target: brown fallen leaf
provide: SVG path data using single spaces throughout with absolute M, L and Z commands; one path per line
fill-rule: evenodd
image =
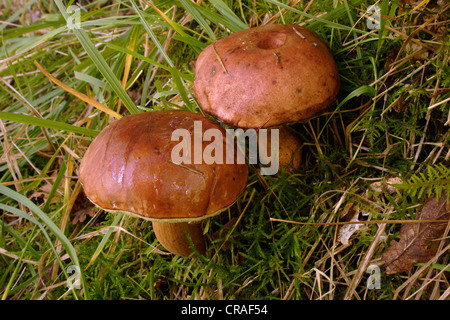
M 71 221 L 71 223 L 75 225 L 75 224 L 84 222 L 88 216 L 92 218 L 93 217 L 94 217 L 97 211 L 95 206 L 88 200 L 83 191 L 81 191 L 78 195 L 76 200 L 72 209 L 72 215 L 74 216 Z
M 84 222 L 88 216 L 91 218 L 95 216 L 96 212 L 96 208 L 93 206 L 89 206 L 88 208 L 84 208 L 74 212 L 74 216 L 75 216 L 71 221 L 71 223 L 75 225 L 75 224 Z
M 408 271 L 412 268 L 415 263 L 423 263 L 429 261 L 434 255 L 436 251 L 437 239 L 442 237 L 450 218 L 450 202 L 447 202 L 447 195 L 443 193 L 439 200 L 434 197 L 430 197 L 425 201 L 424 206 L 418 218 L 420 220 L 445 220 L 448 222 L 434 222 L 412 223 L 404 224 L 401 228 L 399 234 L 399 241 L 393 241 L 390 247 L 386 250 L 381 259 L 385 262 L 386 270 L 386 274 L 393 274 Z
M 46 184 L 42 186 L 36 191 L 35 191 L 29 196 L 30 200 L 36 201 L 37 199 L 42 197 L 44 201 L 47 201 L 48 195 L 49 195 L 52 188 L 52 185 L 48 184 Z M 54 203 L 58 198 L 58 196 L 55 196 L 54 199 L 52 199 L 51 203 Z

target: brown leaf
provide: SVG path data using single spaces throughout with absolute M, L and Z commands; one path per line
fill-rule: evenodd
M 72 224 L 75 224 L 84 222 L 86 220 L 87 216 L 91 217 L 91 218 L 95 216 L 96 212 L 95 207 L 93 206 L 89 206 L 88 208 L 84 208 L 79 210 L 75 212 L 74 213 L 75 216 L 71 221 Z
M 93 217 L 95 216 L 96 212 L 96 208 L 88 199 L 85 195 L 84 192 L 81 191 L 78 195 L 76 200 L 72 209 L 72 213 L 74 217 L 71 221 L 71 223 L 75 225 L 75 224 L 84 222 L 88 216 L 92 218 Z
M 32 200 L 36 200 L 37 198 L 42 197 L 44 198 L 44 201 L 47 200 L 49 194 L 52 188 L 52 186 L 48 184 L 46 184 L 39 188 L 39 191 L 36 191 L 31 194 L 29 198 Z
M 442 237 L 448 222 L 425 222 L 423 223 L 409 223 L 402 226 L 399 233 L 399 241 L 393 241 L 391 245 L 382 256 L 382 260 L 386 263 L 386 273 L 391 274 L 409 271 L 415 263 L 422 263 L 426 262 L 432 258 L 436 251 L 436 246 L 432 246 L 438 242 L 433 241 Z M 420 220 L 450 220 L 450 204 L 447 200 L 446 194 L 443 194 L 438 201 L 433 197 L 428 198 L 425 202 L 424 206 L 418 218 Z

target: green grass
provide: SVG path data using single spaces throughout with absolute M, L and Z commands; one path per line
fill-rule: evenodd
M 399 232 L 401 223 L 367 224 L 351 236 L 348 245 L 338 241 L 339 227 L 332 223 L 341 221 L 346 213 L 359 212 L 370 220 L 413 220 L 430 193 L 449 192 L 449 124 L 450 71 L 448 64 L 450 6 L 438 0 L 401 6 L 398 1 L 380 1 L 382 21 L 380 30 L 369 30 L 363 15 L 371 1 L 225 1 L 88 1 L 81 12 L 81 29 L 67 30 L 69 1 L 24 1 L 20 5 L 4 1 L 0 6 L 1 34 L 0 67 L 0 139 L 0 296 L 12 300 L 51 299 L 270 299 L 280 300 L 340 299 L 449 299 L 448 263 L 445 241 L 448 233 L 439 240 L 435 258 L 402 274 L 386 275 L 380 257 Z M 331 47 L 339 68 L 342 86 L 338 99 L 324 115 L 292 126 L 304 143 L 302 169 L 293 175 L 261 176 L 251 166 L 248 186 L 236 204 L 223 214 L 209 222 L 207 235 L 210 239 L 207 255 L 182 258 L 167 254 L 159 245 L 148 221 L 108 214 L 92 207 L 86 199 L 77 178 L 80 161 L 90 142 L 110 121 L 114 113 L 101 111 L 72 93 L 79 92 L 123 116 L 148 110 L 177 108 L 201 112 L 190 90 L 194 77 L 193 65 L 200 51 L 219 37 L 269 21 L 280 23 L 301 23 L 317 32 Z M 370 185 L 390 177 L 403 177 L 405 183 L 392 194 L 370 192 Z M 367 267 L 373 263 L 381 269 L 381 289 L 369 289 Z M 231 218 L 241 218 L 228 238 L 211 239 Z M 69 266 L 78 266 L 80 271 L 80 289 L 69 289 L 67 281 L 72 281 Z M 73 91 L 65 91 L 38 70 L 35 62 Z M 85 209 L 89 214 L 83 222 L 71 223 Z

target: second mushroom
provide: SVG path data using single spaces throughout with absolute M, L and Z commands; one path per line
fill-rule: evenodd
M 321 37 L 312 30 L 294 24 L 269 24 L 240 31 L 225 37 L 211 44 L 201 52 L 196 62 L 196 74 L 193 89 L 194 95 L 205 112 L 212 115 L 222 122 L 232 127 L 260 129 L 265 128 L 272 128 L 309 119 L 325 111 L 327 107 L 335 101 L 340 88 L 340 80 L 337 66 L 329 47 Z M 298 165 L 298 154 L 301 143 L 295 135 L 287 129 L 280 130 L 279 150 L 294 151 L 287 163 Z M 295 141 L 295 144 L 285 145 L 288 141 L 280 136 L 285 135 L 289 141 Z

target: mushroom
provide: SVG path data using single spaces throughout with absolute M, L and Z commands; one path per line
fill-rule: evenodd
M 193 86 L 194 95 L 205 112 L 212 115 L 228 125 L 243 128 L 266 128 L 302 121 L 321 113 L 336 99 L 340 86 L 338 70 L 329 47 L 315 32 L 306 28 L 290 24 L 271 24 L 239 31 L 212 43 L 201 52 L 196 62 L 196 74 Z
M 142 113 L 124 117 L 109 124 L 91 143 L 82 160 L 79 171 L 79 177 L 88 198 L 96 205 L 106 211 L 127 214 L 151 220 L 156 235 L 163 247 L 176 255 L 187 256 L 192 253 L 189 237 L 198 253 L 205 254 L 205 241 L 200 222 L 221 212 L 233 204 L 246 186 L 248 175 L 248 168 L 246 164 L 221 162 L 209 164 L 202 162 L 182 163 L 173 159 L 173 149 L 183 143 L 186 147 L 184 156 L 194 157 L 196 152 L 203 152 L 209 144 L 202 139 L 198 145 L 189 141 L 180 141 L 173 138 L 175 130 L 183 130 L 192 137 L 198 133 L 196 128 L 201 128 L 201 138 L 207 129 L 216 129 L 225 137 L 226 133 L 218 124 L 198 114 L 186 111 L 163 110 Z M 225 146 L 227 139 L 216 142 Z
M 292 24 L 271 24 L 236 32 L 211 44 L 201 52 L 196 62 L 196 73 L 193 88 L 194 95 L 204 111 L 230 126 L 257 129 L 274 127 L 306 120 L 323 112 L 336 99 L 340 86 L 339 73 L 330 48 L 314 31 Z M 284 129 L 280 130 L 279 155 L 290 153 L 289 162 L 296 153 L 296 165 L 290 167 L 294 170 L 299 164 L 299 149 L 302 143 L 294 133 Z

